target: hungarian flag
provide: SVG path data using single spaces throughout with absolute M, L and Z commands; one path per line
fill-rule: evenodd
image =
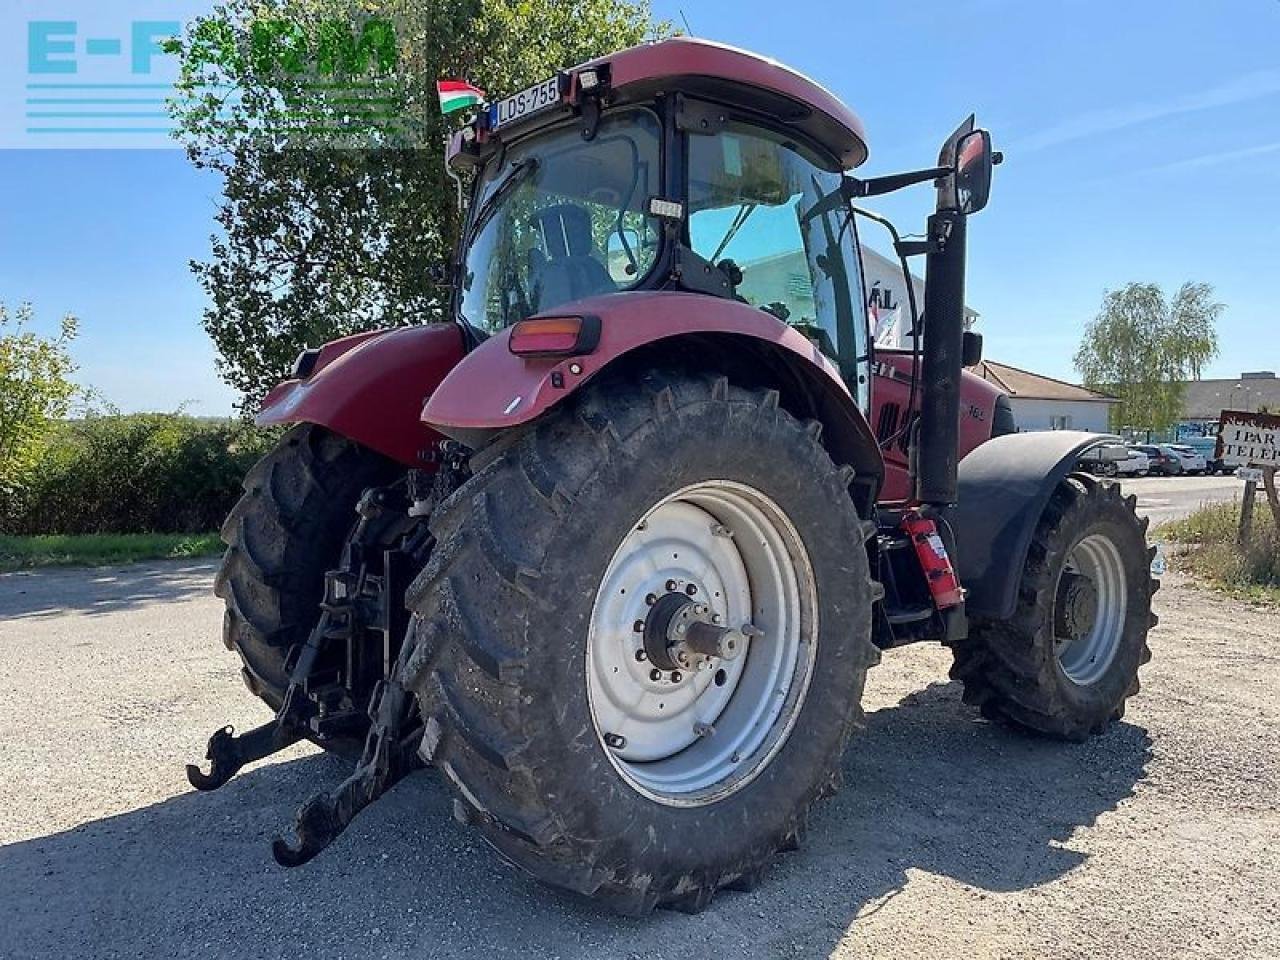
M 474 106 L 482 102 L 485 96 L 484 91 L 463 81 L 451 80 L 442 80 L 437 83 L 438 93 L 442 115 L 445 115 Z

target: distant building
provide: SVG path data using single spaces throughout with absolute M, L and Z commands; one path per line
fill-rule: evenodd
M 1185 383 L 1183 406 L 1183 422 L 1190 425 L 1216 425 L 1223 410 L 1255 412 L 1264 407 L 1273 412 L 1280 411 L 1280 380 L 1273 371 L 1243 372 L 1239 378 L 1198 380 Z
M 906 282 L 900 263 L 863 244 L 860 248 L 866 290 L 867 304 L 873 336 L 878 346 L 889 348 L 909 348 L 913 345 L 910 335 L 911 321 Z M 912 273 L 911 282 L 915 292 L 917 310 L 923 313 L 925 284 L 921 278 Z M 980 315 L 966 305 L 965 310 L 965 328 L 970 329 Z
M 984 360 L 970 370 L 998 387 L 1008 395 L 1019 431 L 1076 430 L 1105 433 L 1109 431 L 1109 406 L 1119 402 L 1116 398 L 1062 381 L 989 360 Z

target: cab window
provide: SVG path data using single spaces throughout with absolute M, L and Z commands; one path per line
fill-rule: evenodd
M 647 213 L 647 198 L 659 193 L 659 128 L 657 118 L 647 111 L 630 110 L 605 118 L 592 141 L 584 141 L 577 127 L 563 127 L 514 143 L 502 159 L 493 161 L 482 173 L 466 252 L 459 308 L 464 320 L 489 334 L 524 318 L 577 299 L 631 288 L 644 279 L 656 261 L 660 239 L 657 222 Z
M 822 214 L 805 216 L 814 205 L 840 187 L 840 169 L 790 139 L 761 128 L 732 122 L 714 136 L 688 136 L 688 227 L 690 248 L 704 259 L 716 264 L 735 282 L 734 295 L 799 330 L 835 362 L 864 409 L 867 399 L 867 329 L 855 235 L 847 205 L 839 204 Z

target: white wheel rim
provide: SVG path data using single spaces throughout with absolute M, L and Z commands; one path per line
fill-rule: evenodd
M 780 508 L 760 491 L 733 481 L 713 480 L 683 488 L 658 502 L 626 534 L 605 571 L 593 607 L 586 645 L 587 692 L 596 735 L 611 763 L 633 789 L 656 801 L 678 807 L 713 803 L 742 788 L 766 768 L 787 738 L 803 704 L 815 661 L 817 630 L 816 595 L 812 566 L 797 531 Z M 741 655 L 732 660 L 712 660 L 699 670 L 666 672 L 654 680 L 655 664 L 637 658 L 644 638 L 636 628 L 650 616 L 651 600 L 668 592 L 691 593 L 691 598 L 707 605 L 725 627 L 756 626 L 764 635 L 750 639 Z
M 1086 686 L 1095 683 L 1106 673 L 1114 659 L 1124 633 L 1128 602 L 1124 565 L 1118 549 L 1111 539 L 1101 534 L 1092 534 L 1081 540 L 1070 552 L 1065 570 L 1081 574 L 1090 580 L 1096 593 L 1096 612 L 1091 629 L 1076 637 L 1056 637 L 1056 657 L 1063 672 L 1075 685 Z

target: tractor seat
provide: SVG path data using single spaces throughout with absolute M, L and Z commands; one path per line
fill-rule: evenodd
M 541 242 L 541 249 L 534 247 L 529 254 L 529 277 L 534 292 L 533 301 L 537 310 L 589 296 L 616 291 L 617 287 L 605 266 L 595 255 L 590 216 L 586 209 L 570 204 L 557 204 L 534 213 L 530 221 Z

